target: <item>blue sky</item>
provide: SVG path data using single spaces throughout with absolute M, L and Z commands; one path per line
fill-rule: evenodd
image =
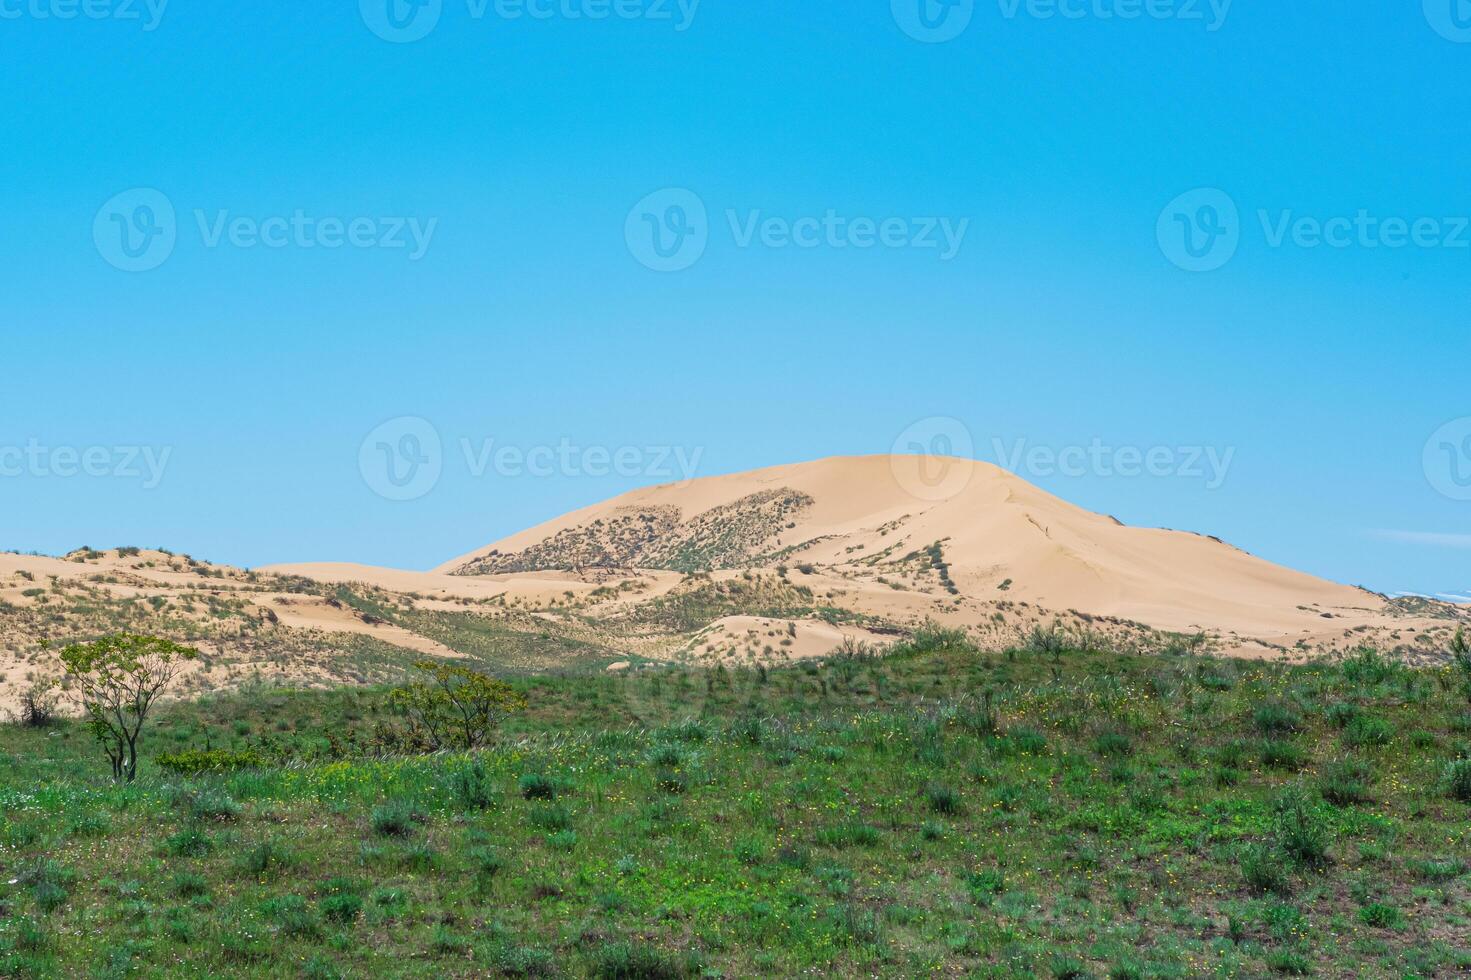
M 677 447 L 699 476 L 949 438 L 1074 502 L 1137 523 L 1211 532 L 1272 560 L 1373 589 L 1471 593 L 1471 230 L 1471 129 L 1471 13 L 1449 5 L 1106 0 L 793 4 L 754 0 L 448 0 L 387 19 L 387 2 L 231 6 L 134 0 L 65 0 L 0 0 L 0 180 L 5 376 L 0 388 L 0 548 L 57 553 L 81 545 L 163 545 L 226 563 L 340 559 L 421 568 L 567 510 L 673 474 Z M 394 487 L 373 466 L 430 458 L 429 433 L 441 446 L 414 486 Z M 1130 476 L 1130 452 L 1158 454 L 1153 472 Z M 664 260 L 651 248 L 654 228 L 680 249 Z

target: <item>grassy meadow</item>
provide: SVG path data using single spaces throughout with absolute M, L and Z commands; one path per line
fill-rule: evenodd
M 145 736 L 138 782 L 115 785 L 88 731 L 76 722 L 0 727 L 0 975 L 30 977 L 387 977 L 552 976 L 622 978 L 847 976 L 1088 977 L 1439 977 L 1471 972 L 1471 705 L 1452 670 L 1412 670 L 1373 655 L 1305 666 L 1047 648 L 981 654 L 957 635 L 929 631 L 882 656 L 859 654 L 777 669 L 672 668 L 512 679 L 530 707 L 506 721 L 492 748 L 472 755 L 380 756 L 371 733 L 392 721 L 386 688 L 304 691 L 258 688 L 163 706 Z M 159 766 L 159 755 L 209 750 L 222 769 L 186 776 Z

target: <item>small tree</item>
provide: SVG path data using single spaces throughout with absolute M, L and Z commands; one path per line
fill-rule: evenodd
M 392 692 L 391 701 L 392 706 L 409 718 L 411 724 L 436 749 L 450 747 L 471 750 L 484 744 L 493 730 L 506 714 L 526 708 L 526 698 L 508 684 L 466 667 L 447 665 L 425 660 L 414 663 L 415 668 L 427 675 L 427 680 L 415 682 Z
M 47 726 L 53 721 L 61 696 L 59 689 L 59 682 L 56 678 L 46 677 L 35 681 L 22 692 L 19 722 L 26 727 L 38 728 Z
M 115 779 L 133 781 L 137 773 L 137 743 L 151 708 L 184 667 L 185 662 L 197 658 L 198 651 L 162 638 L 119 633 L 91 643 L 69 645 L 60 654 L 67 676 L 73 683 L 76 698 L 88 720 L 88 725 L 108 756 Z

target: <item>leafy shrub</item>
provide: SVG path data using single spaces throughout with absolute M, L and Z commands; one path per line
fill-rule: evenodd
M 462 808 L 470 810 L 484 810 L 494 808 L 498 802 L 498 795 L 494 787 L 493 781 L 481 758 L 475 757 L 468 766 L 451 771 L 449 778 L 449 787 L 456 801 Z
M 40 728 L 49 726 L 55 719 L 61 698 L 60 683 L 54 678 L 46 678 L 32 683 L 20 695 L 21 708 L 18 717 L 22 726 L 30 728 Z M 27 595 L 44 590 L 27 590 Z
M 539 773 L 527 773 L 521 776 L 518 784 L 521 793 L 524 798 L 529 800 L 533 799 L 550 800 L 555 798 L 561 790 L 561 786 L 558 781 Z
M 1344 731 L 1344 742 L 1351 747 L 1387 746 L 1393 738 L 1394 728 L 1392 724 L 1381 718 L 1369 715 L 1359 715 L 1350 722 Z
M 236 750 L 222 749 L 200 750 L 195 749 L 171 753 L 161 753 L 156 759 L 157 764 L 167 771 L 181 776 L 192 777 L 207 773 L 220 773 L 265 768 L 268 764 L 264 756 L 254 750 Z
M 370 818 L 372 828 L 378 835 L 394 837 L 405 837 L 411 835 L 422 818 L 410 801 L 395 798 L 373 808 Z
M 33 899 L 42 911 L 48 913 L 63 905 L 69 897 L 68 889 L 75 879 L 75 874 L 55 860 L 42 856 L 21 865 L 16 874 L 16 883 L 31 890 Z
M 1031 726 L 1019 725 L 1010 729 L 1002 743 L 1008 748 L 1022 754 L 1039 755 L 1045 751 L 1047 743 L 1045 735 L 1039 730 Z
M 1471 803 L 1471 759 L 1460 759 L 1449 764 L 1446 770 L 1444 779 L 1449 795 L 1462 802 Z
M 268 839 L 257 844 L 240 853 L 233 864 L 238 874 L 261 880 L 267 880 L 296 865 L 297 858 L 294 852 L 278 842 Z
M 211 852 L 214 845 L 212 838 L 206 833 L 196 828 L 190 827 L 179 831 L 165 839 L 164 846 L 168 854 L 180 857 L 202 857 Z
M 1285 894 L 1290 890 L 1290 882 L 1284 868 L 1281 856 L 1272 848 L 1261 845 L 1251 845 L 1242 853 L 1240 860 L 1240 866 L 1244 880 L 1252 890 L 1262 894 L 1272 893 Z
M 435 870 L 441 864 L 441 856 L 438 850 L 426 841 L 419 841 L 404 848 L 399 859 L 402 866 L 417 872 L 425 872 Z
M 1274 829 L 1281 850 L 1293 862 L 1303 867 L 1320 868 L 1329 864 L 1330 831 L 1322 814 L 1303 793 L 1291 789 L 1279 797 L 1275 804 Z
M 1327 707 L 1324 713 L 1325 717 L 1332 726 L 1341 730 L 1345 728 L 1357 717 L 1362 713 L 1358 705 L 1346 702 L 1335 702 Z
M 1106 732 L 1098 735 L 1094 742 L 1094 750 L 1099 756 L 1117 758 L 1126 756 L 1131 754 L 1133 750 L 1133 743 L 1127 735 L 1117 732 Z
M 1271 701 L 1258 705 L 1253 714 L 1253 723 L 1261 734 L 1274 737 L 1295 733 L 1301 729 L 1301 720 L 1297 713 L 1286 703 L 1278 701 Z
M 981 905 L 988 906 L 994 901 L 995 897 L 1003 892 L 1005 888 L 1005 879 L 1001 872 L 992 869 L 977 871 L 969 871 L 964 874 L 965 883 L 974 901 Z
M 1312 972 L 1312 966 L 1306 957 L 1294 951 L 1282 949 L 1268 951 L 1265 960 L 1269 968 L 1275 972 L 1288 975 L 1305 976 Z
M 855 846 L 868 847 L 875 846 L 881 841 L 881 834 L 878 829 L 857 819 L 849 819 L 834 825 L 820 829 L 816 836 L 817 842 L 821 845 L 837 849 L 844 849 Z
M 1443 882 L 1453 880 L 1467 873 L 1468 869 L 1466 862 L 1458 859 L 1435 860 L 1419 860 L 1410 862 L 1409 867 L 1420 878 L 1434 882 Z
M 655 947 L 641 943 L 613 942 L 596 947 L 589 955 L 589 974 L 598 980 L 679 980 L 687 975 L 686 967 L 671 955 Z
M 287 895 L 267 900 L 262 907 L 262 912 L 277 924 L 283 935 L 295 937 L 316 937 L 320 932 L 320 925 L 314 914 L 307 906 L 303 898 L 295 895 Z
M 664 743 L 655 746 L 648 754 L 649 762 L 657 766 L 674 767 L 682 765 L 685 760 L 685 752 L 679 745 Z
M 1342 760 L 1330 764 L 1324 771 L 1319 781 L 1319 789 L 1324 798 L 1330 802 L 1342 806 L 1365 803 L 1371 799 L 1370 788 L 1373 781 L 1372 770 L 1369 764 L 1359 760 Z
M 335 923 L 344 924 L 355 921 L 361 914 L 364 902 L 361 897 L 352 893 L 340 893 L 327 896 L 320 901 L 320 908 L 323 916 L 328 920 Z
M 508 684 L 467 667 L 422 659 L 414 664 L 415 669 L 426 675 L 427 679 L 395 690 L 390 697 L 391 706 L 407 719 L 410 732 L 436 749 L 451 747 L 468 751 L 484 745 L 504 717 L 526 707 L 526 697 Z
M 224 822 L 232 821 L 239 816 L 242 811 L 241 805 L 220 791 L 211 789 L 207 789 L 187 794 L 183 800 L 184 807 L 190 820 L 197 823 Z
M 477 889 L 483 892 L 489 892 L 495 879 L 504 868 L 505 864 L 499 853 L 490 848 L 476 848 L 469 852 L 468 857 L 474 873 Z
M 528 819 L 532 826 L 551 832 L 564 831 L 572 828 L 572 815 L 568 807 L 558 804 L 535 806 L 528 815 Z
M 1405 665 L 1382 656 L 1376 649 L 1364 647 L 1355 655 L 1346 659 L 1341 668 L 1345 679 L 1356 686 L 1367 687 L 1378 686 L 1403 676 L 1406 671 Z
M 1367 924 L 1376 928 L 1384 928 L 1388 929 L 1397 928 L 1403 924 L 1403 917 L 1398 909 L 1380 902 L 1374 902 L 1363 907 L 1359 912 L 1359 918 Z
M 658 771 L 656 775 L 656 785 L 664 792 L 677 795 L 686 793 L 689 788 L 689 780 L 684 774 L 672 769 L 665 768 Z
M 958 814 L 962 809 L 959 795 L 952 788 L 940 783 L 930 783 L 925 787 L 924 794 L 930 809 L 934 812 L 949 815 Z
M 192 898 L 208 894 L 208 884 L 203 875 L 193 872 L 181 872 L 175 876 L 173 888 L 174 894 L 182 898 Z
M 1304 762 L 1304 751 L 1294 743 L 1281 739 L 1270 738 L 1263 741 L 1261 747 L 1262 763 L 1270 768 L 1292 771 L 1300 769 Z

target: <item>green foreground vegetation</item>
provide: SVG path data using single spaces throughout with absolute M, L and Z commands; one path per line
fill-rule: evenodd
M 1291 666 L 1177 655 L 1147 657 L 1036 646 L 1008 654 L 978 653 L 958 635 L 931 630 L 880 657 L 859 650 L 824 662 L 776 669 L 662 668 L 617 675 L 509 677 L 517 710 L 478 752 L 405 755 L 381 734 L 399 718 L 390 689 L 256 690 L 158 706 L 141 741 L 137 781 L 113 781 L 92 732 L 80 721 L 0 726 L 0 975 L 335 977 L 551 976 L 639 978 L 786 976 L 1167 977 L 1298 975 L 1427 978 L 1471 972 L 1471 708 L 1457 670 L 1412 670 L 1368 652 L 1343 662 Z

